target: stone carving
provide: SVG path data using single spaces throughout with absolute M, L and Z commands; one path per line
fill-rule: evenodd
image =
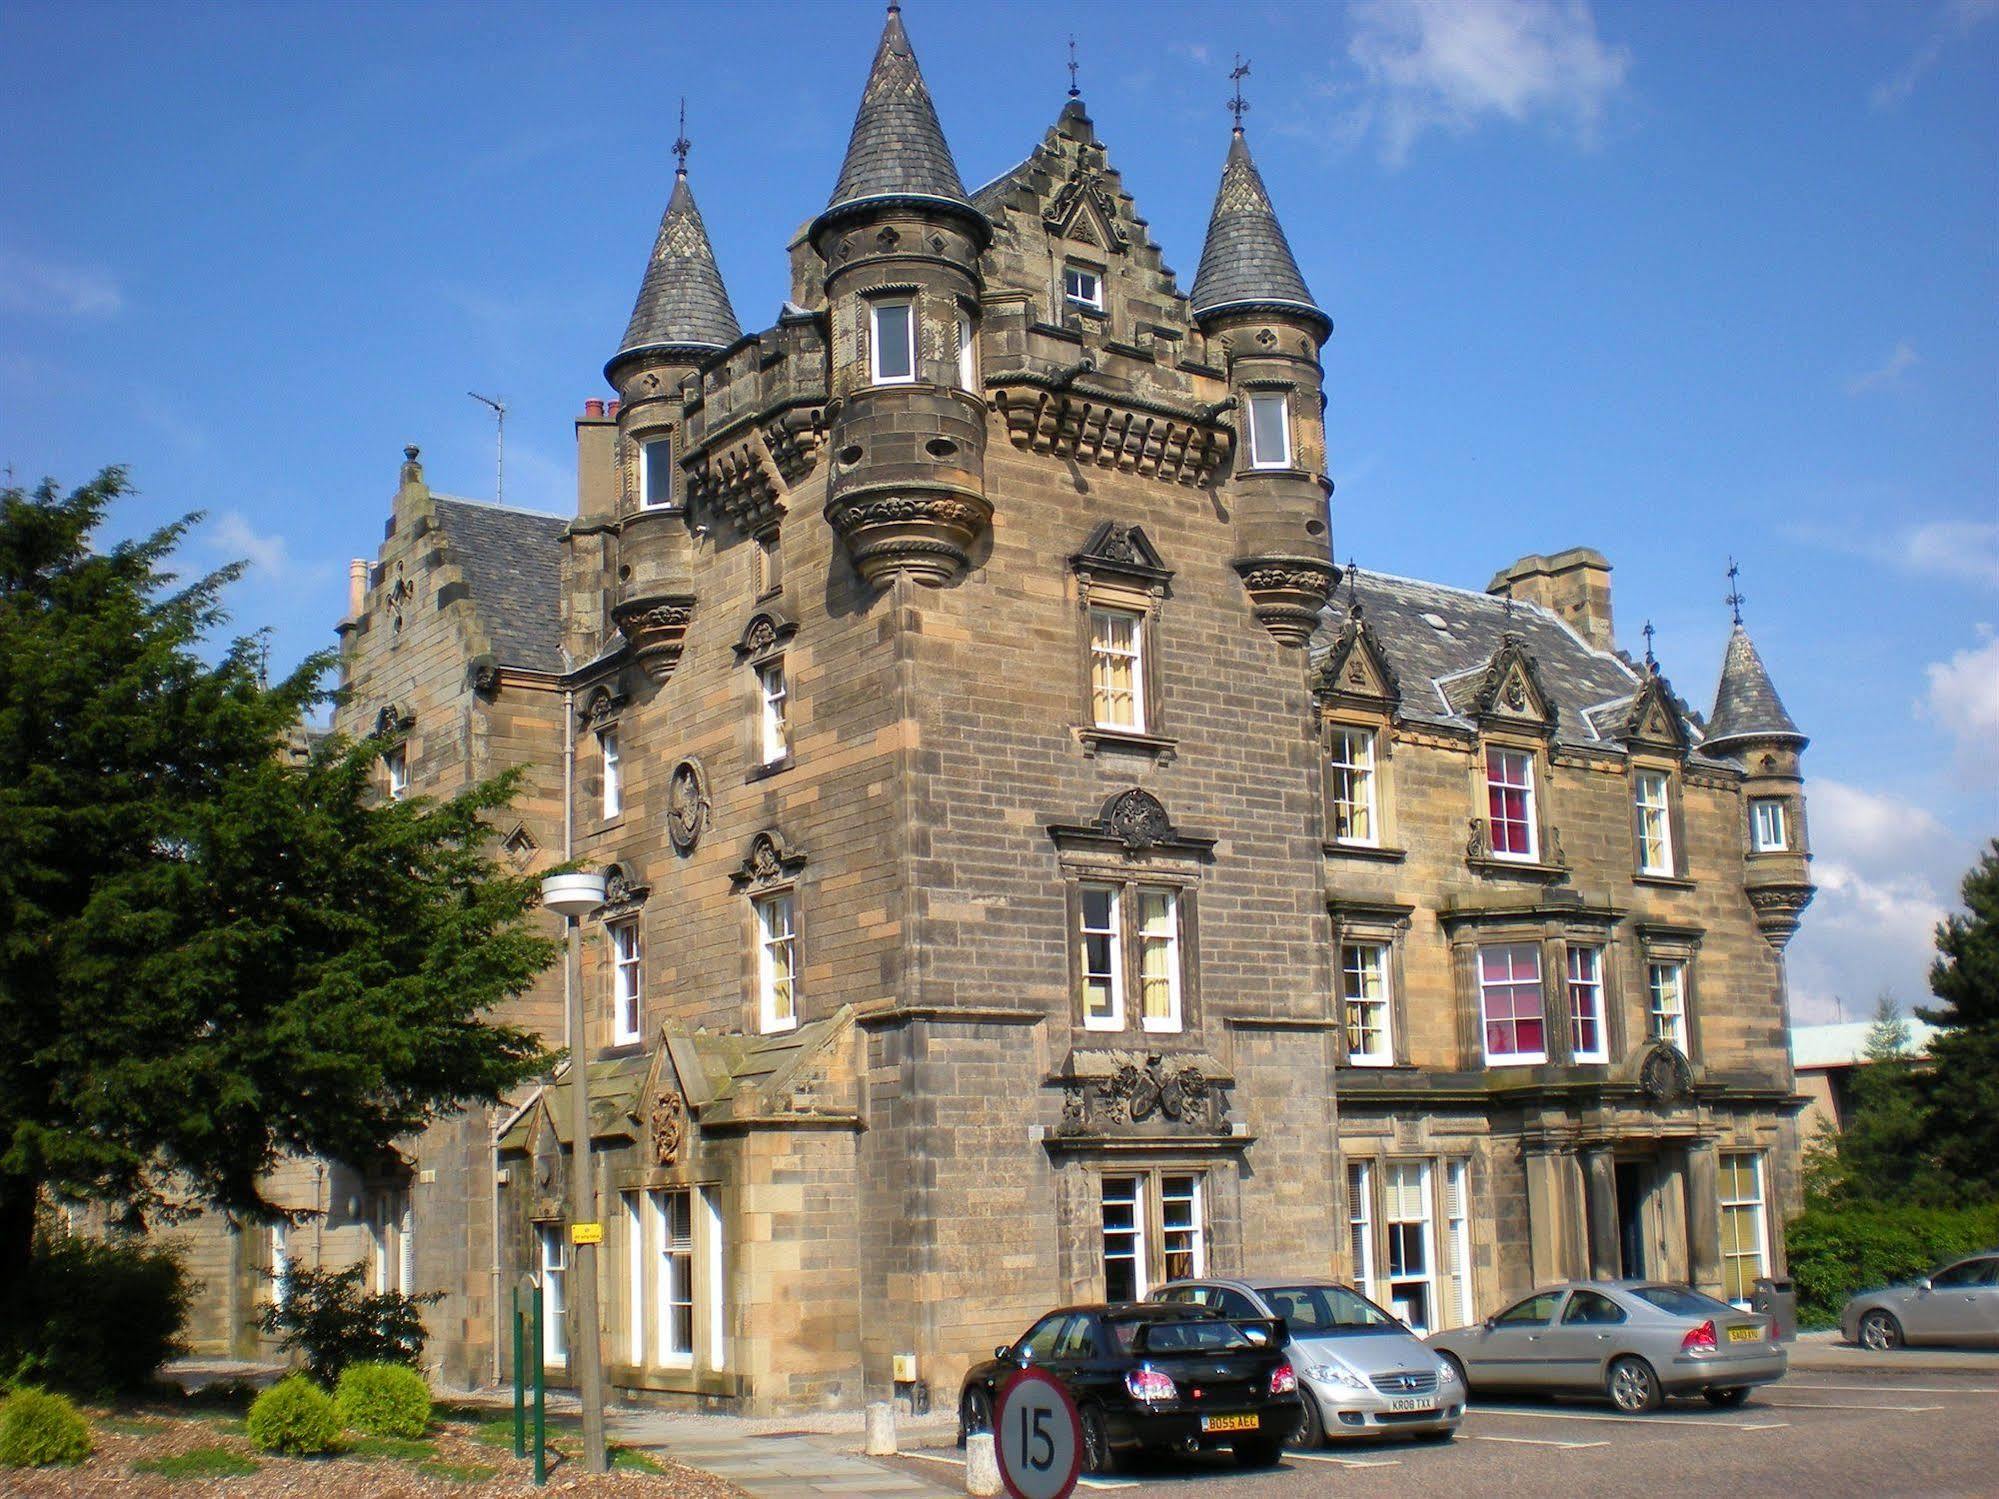
M 415 723 L 415 714 L 391 701 L 379 709 L 372 734 L 377 737 L 390 737 L 406 733 Z
M 671 675 L 681 656 L 695 606 L 694 598 L 652 598 L 631 599 L 613 608 L 613 618 L 624 637 L 636 663 L 655 682 L 664 683 Z
M 983 497 L 967 494 L 882 497 L 865 491 L 859 495 L 831 498 L 824 508 L 824 517 L 841 538 L 856 570 L 872 587 L 901 572 L 928 586 L 944 586 L 961 576 L 970 565 L 970 549 L 990 523 L 993 508 Z
M 1155 588 L 1172 578 L 1150 538 L 1141 526 L 1105 520 L 1092 531 L 1081 549 L 1069 559 L 1073 568 L 1086 575 L 1105 574 L 1138 579 Z
M 637 881 L 627 867 L 619 863 L 613 863 L 606 871 L 606 885 L 605 904 L 601 913 L 604 919 L 615 919 L 629 915 L 642 905 L 649 896 L 651 887 Z
M 1521 717 L 1547 719 L 1548 694 L 1541 687 L 1537 664 L 1518 636 L 1508 632 L 1490 659 L 1470 700 L 1470 715 L 1481 720 L 1500 710 Z
M 601 731 L 614 723 L 627 700 L 622 696 L 613 694 L 608 688 L 600 687 L 590 696 L 584 711 L 586 726 L 593 731 Z
M 745 636 L 744 644 L 749 654 L 760 655 L 770 650 L 776 645 L 776 627 L 768 617 L 761 617 L 754 622 Z
M 684 856 L 693 852 L 710 818 L 711 804 L 708 796 L 705 773 L 699 762 L 690 758 L 680 762 L 671 774 L 668 794 L 667 827 L 670 840 L 677 851 Z
M 1781 951 L 1795 933 L 1802 913 L 1815 896 L 1816 887 L 1808 884 L 1780 884 L 1751 887 L 1746 892 L 1758 929 L 1772 946 Z
M 785 844 L 781 833 L 773 829 L 766 829 L 753 837 L 743 862 L 731 874 L 732 883 L 738 889 L 762 887 L 795 875 L 805 864 L 805 857 Z
M 1059 1132 L 1067 1136 L 1125 1130 L 1218 1132 L 1225 1107 L 1219 1087 L 1194 1064 L 1175 1065 L 1156 1052 L 1140 1062 L 1123 1061 L 1106 1077 L 1065 1081 Z
M 777 879 L 782 871 L 782 863 L 773 841 L 768 835 L 759 835 L 753 844 L 748 866 L 753 879 L 761 882 Z
M 524 824 L 517 824 L 502 841 L 501 847 L 508 858 L 518 868 L 525 869 L 532 861 L 539 845 Z
M 1017 447 L 1086 465 L 1109 468 L 1195 488 L 1211 483 L 1231 449 L 1232 433 L 1206 416 L 1145 409 L 1110 395 L 1048 388 L 1048 379 L 1023 372 L 994 372 L 986 383 L 998 387 L 992 400 L 1007 423 L 1009 440 Z
M 1077 223 L 1085 204 L 1094 213 L 1112 250 L 1123 251 L 1129 245 L 1129 236 L 1117 222 L 1116 203 L 1100 172 L 1079 163 L 1079 167 L 1057 193 L 1044 216 L 1044 223 L 1053 233 L 1083 238 L 1077 231 L 1085 226 Z M 1086 242 L 1096 243 L 1100 236 L 1089 234 Z
M 676 1163 L 686 1139 L 688 1115 L 685 1103 L 679 1092 L 663 1086 L 655 1096 L 649 1115 L 652 1157 L 656 1165 L 670 1166 Z
M 1129 853 L 1144 852 L 1172 838 L 1174 830 L 1166 809 L 1154 796 L 1140 788 L 1132 788 L 1114 797 L 1104 810 L 1102 820 L 1107 830 L 1117 837 Z
M 1323 606 L 1331 594 L 1339 572 L 1329 563 L 1307 558 L 1238 558 L 1234 564 L 1251 598 L 1254 615 L 1280 643 L 1293 646 L 1306 646 L 1317 626 Z
M 1693 1084 L 1691 1066 L 1685 1056 L 1675 1045 L 1662 1041 L 1654 1044 L 1647 1053 L 1639 1069 L 1639 1085 L 1650 1101 L 1661 1106 L 1684 1101 L 1691 1095 Z

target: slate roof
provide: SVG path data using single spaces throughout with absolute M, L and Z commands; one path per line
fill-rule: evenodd
M 1318 307 L 1304 281 L 1241 130 L 1232 135 L 1191 296 L 1191 307 L 1197 317 L 1236 304 L 1286 304 L 1307 309 L 1330 326 L 1330 318 Z
M 1754 645 L 1741 623 L 1735 623 L 1726 650 L 1713 713 L 1707 728 L 1706 742 L 1711 747 L 1725 741 L 1761 736 L 1804 739 L 1783 706 Z
M 561 645 L 561 538 L 568 523 L 564 517 L 433 495 L 433 509 L 448 546 L 450 561 L 459 567 L 470 590 L 471 602 L 488 631 L 500 664 L 556 673 L 565 669 Z
M 683 169 L 676 176 L 627 330 L 619 346 L 619 357 L 635 350 L 660 347 L 725 348 L 742 336 L 703 222 Z
M 1403 718 L 1468 729 L 1476 727 L 1466 711 L 1489 663 L 1508 632 L 1518 637 L 1556 711 L 1556 739 L 1582 745 L 1617 744 L 1642 681 L 1638 671 L 1618 656 L 1594 649 L 1553 613 L 1516 600 L 1510 612 L 1498 596 L 1367 571 L 1359 576 L 1359 597 L 1363 615 L 1398 678 L 1401 696 L 1398 712 Z M 1324 612 L 1310 649 L 1315 670 L 1323 662 L 1347 620 L 1354 592 L 1344 585 Z M 1688 715 L 1690 740 L 1700 738 Z
M 891 3 L 873 65 L 858 108 L 840 177 L 828 204 L 828 212 L 857 201 L 886 196 L 921 196 L 970 204 L 901 20 L 899 5 Z

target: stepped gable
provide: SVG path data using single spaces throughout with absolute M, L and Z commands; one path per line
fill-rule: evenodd
M 498 664 L 545 672 L 562 672 L 565 668 L 561 646 L 561 540 L 568 523 L 563 517 L 433 494 L 431 504 L 451 562 L 460 569 L 476 613 L 488 631 Z

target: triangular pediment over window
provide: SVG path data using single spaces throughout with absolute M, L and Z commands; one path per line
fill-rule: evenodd
M 1664 678 L 1655 671 L 1647 671 L 1625 717 L 1621 736 L 1628 746 L 1659 749 L 1683 755 L 1689 747 L 1685 719 L 1675 695 Z
M 1080 551 L 1071 557 L 1071 564 L 1078 571 L 1096 576 L 1129 578 L 1149 583 L 1166 583 L 1173 573 L 1166 568 L 1155 546 L 1140 526 L 1106 520 L 1093 530 Z
M 1368 706 L 1393 708 L 1400 700 L 1399 679 L 1380 642 L 1359 606 L 1353 607 L 1320 668 L 1314 684 L 1317 691 L 1333 699 Z
M 1550 696 L 1540 680 L 1536 663 L 1518 636 L 1507 634 L 1482 674 L 1475 678 L 1466 708 L 1470 716 L 1481 722 L 1514 722 L 1552 730 L 1555 716 Z

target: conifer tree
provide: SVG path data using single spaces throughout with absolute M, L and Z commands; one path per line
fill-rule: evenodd
M 301 718 L 326 700 L 327 653 L 267 686 L 255 637 L 239 638 L 205 660 L 234 566 L 183 584 L 168 568 L 196 516 L 100 551 L 97 537 L 128 483 L 116 468 L 77 490 L 0 488 L 0 1286 L 14 1284 L 30 1253 L 36 1201 L 43 1191 L 99 1201 L 140 1217 L 184 1200 L 267 1216 L 258 1178 L 282 1153 L 319 1153 L 358 1162 L 461 1102 L 496 1099 L 544 1062 L 535 1036 L 485 1019 L 493 1004 L 524 989 L 557 952 L 530 920 L 534 890 L 487 859 L 487 819 L 511 794 L 507 781 L 484 783 L 444 802 L 383 802 L 370 789 L 376 744 L 306 743 Z
M 1927 1107 L 1925 1151 L 1952 1186 L 1968 1201 L 1999 1201 L 1999 839 L 1994 839 L 1962 881 L 1963 911 L 1947 918 L 1937 929 L 1938 956 L 1930 971 L 1930 987 L 1941 1004 L 1916 1011 L 1922 1019 L 1940 1028 L 1927 1050 L 1931 1064 L 1922 1078 Z

